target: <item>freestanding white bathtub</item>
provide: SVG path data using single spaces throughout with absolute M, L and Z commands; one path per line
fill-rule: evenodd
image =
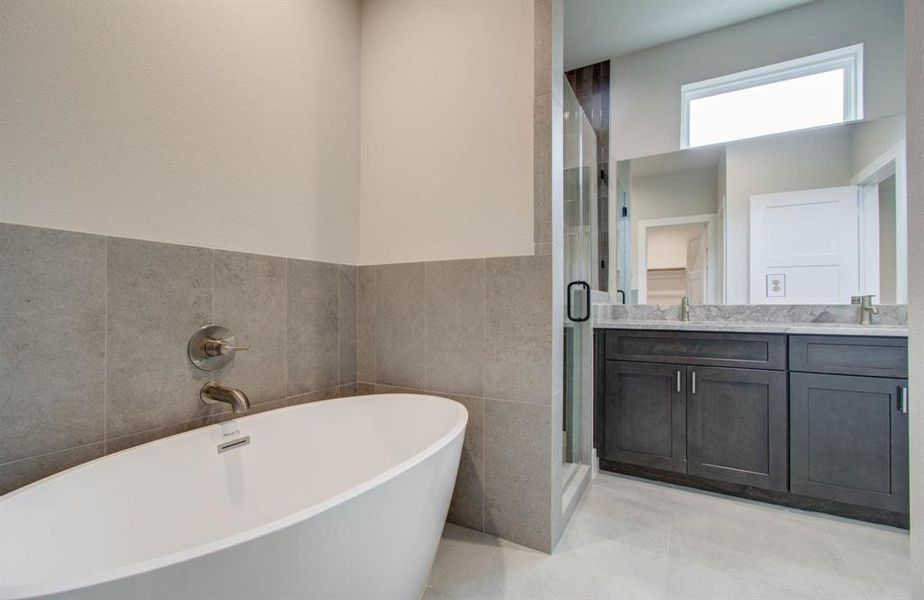
M 396 394 L 343 398 L 280 409 L 235 420 L 240 435 L 250 436 L 250 442 L 219 454 L 217 445 L 240 438 L 217 425 L 169 437 L 87 463 L 0 497 L 0 599 L 43 597 L 101 599 L 156 598 L 172 599 L 391 598 L 417 600 L 423 592 L 448 509 L 462 447 L 467 411 L 457 402 L 432 396 Z

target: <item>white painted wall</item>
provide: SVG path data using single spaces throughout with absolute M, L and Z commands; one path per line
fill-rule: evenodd
M 0 220 L 13 223 L 302 258 L 355 263 L 358 255 L 359 59 L 360 13 L 358 3 L 350 0 L 253 2 L 139 1 L 128 2 L 3 2 L 0 18 L 0 75 L 5 89 L 0 121 Z
M 638 268 L 639 244 L 638 222 L 645 220 L 705 214 L 715 214 L 717 207 L 717 169 L 711 167 L 686 171 L 664 173 L 640 177 L 631 177 L 631 199 L 632 207 L 630 215 L 632 231 L 632 289 L 638 289 Z
M 924 391 L 924 297 L 924 235 L 909 235 L 908 285 L 909 289 L 909 354 L 911 402 L 909 413 L 910 422 L 911 512 L 911 534 L 913 598 L 924 598 Z M 906 7 L 907 74 L 908 106 L 907 139 L 909 232 L 924 232 L 924 128 L 924 0 L 908 0 Z
M 611 156 L 616 160 L 676 151 L 680 146 L 680 85 L 864 42 L 864 83 L 865 117 L 876 118 L 905 112 L 902 0 L 819 0 L 805 5 L 611 60 Z
M 360 264 L 533 254 L 533 2 L 526 0 L 491 0 L 401 1 L 381 0 L 362 4 L 362 104 Z
M 726 278 L 726 302 L 730 304 L 748 304 L 749 291 L 749 202 L 752 195 L 846 185 L 851 175 L 850 126 L 836 127 L 796 132 L 730 143 L 726 148 L 726 212 L 725 216 Z
M 903 114 L 891 117 L 875 120 L 868 120 L 850 125 L 852 138 L 851 142 L 852 146 L 851 155 L 853 175 L 858 173 L 900 142 L 905 139 L 906 119 Z

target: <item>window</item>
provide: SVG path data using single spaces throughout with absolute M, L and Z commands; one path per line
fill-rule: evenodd
M 855 120 L 863 117 L 862 94 L 862 66 L 863 44 L 844 48 L 681 86 L 681 147 L 686 148 Z

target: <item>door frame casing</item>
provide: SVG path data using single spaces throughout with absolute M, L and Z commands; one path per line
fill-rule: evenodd
M 895 180 L 895 228 L 896 236 L 895 261 L 896 271 L 895 292 L 896 304 L 906 304 L 908 300 L 908 232 L 907 228 L 908 214 L 906 148 L 906 141 L 902 139 L 889 149 L 855 174 L 850 180 L 850 184 L 859 186 L 860 244 L 860 280 L 863 293 L 879 293 L 878 284 L 873 291 L 867 291 L 867 284 L 871 276 L 869 270 L 874 255 L 878 263 L 878 245 L 873 253 L 865 240 L 878 242 L 879 213 L 878 208 L 878 184 L 894 174 Z M 871 219 L 868 223 L 865 218 L 872 213 L 875 207 L 875 233 L 869 230 L 873 224 Z M 876 264 L 876 275 L 878 275 L 878 264 Z
M 706 228 L 707 244 L 706 271 L 706 279 L 704 304 L 716 304 L 721 296 L 718 284 L 717 273 L 717 215 L 712 213 L 686 216 L 642 220 L 637 222 L 638 236 L 638 258 L 637 262 L 638 304 L 647 304 L 647 230 L 651 228 L 680 225 L 697 224 L 704 224 Z

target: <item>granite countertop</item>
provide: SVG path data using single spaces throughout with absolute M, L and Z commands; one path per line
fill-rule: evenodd
M 688 322 L 665 320 L 625 320 L 598 318 L 593 322 L 596 328 L 620 329 L 694 331 L 737 332 L 796 334 L 819 335 L 877 336 L 890 337 L 907 337 L 908 331 L 906 326 L 896 325 L 877 325 L 863 326 L 856 324 L 834 323 L 813 323 L 809 322 L 799 323 L 738 322 L 718 321 Z
M 879 313 L 873 317 L 874 324 L 869 326 L 859 325 L 861 311 L 858 305 L 690 305 L 690 321 L 680 321 L 681 311 L 679 305 L 629 305 L 595 304 L 592 311 L 594 328 L 610 328 L 691 331 L 740 332 L 817 335 L 872 336 L 907 337 L 907 305 L 878 305 Z

